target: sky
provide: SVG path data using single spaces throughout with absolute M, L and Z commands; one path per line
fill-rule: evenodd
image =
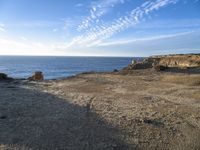
M 45 55 L 68 56 L 143 56 L 147 56 L 174 53 L 200 53 L 200 0 L 0 0 L 0 55 Z

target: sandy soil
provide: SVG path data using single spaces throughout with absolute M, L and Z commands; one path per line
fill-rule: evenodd
M 200 149 L 200 74 L 191 75 L 179 73 L 164 73 L 147 70 L 142 70 L 129 73 L 93 73 L 83 74 L 73 77 L 60 80 L 55 80 L 39 82 L 31 82 L 23 80 L 0 81 L 0 149 L 31 150 L 41 149 L 42 150 L 102 150 L 106 149 L 111 150 L 143 149 L 196 150 Z

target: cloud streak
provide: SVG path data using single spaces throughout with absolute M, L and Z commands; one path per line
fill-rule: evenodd
M 66 55 L 65 53 L 54 50 L 54 45 L 44 44 L 39 42 L 35 42 L 29 41 L 26 39 L 22 39 L 25 37 L 20 37 L 19 40 L 15 40 L 7 38 L 0 38 L 0 55 Z
M 122 4 L 126 1 L 124 0 L 102 0 L 92 4 L 90 8 L 90 15 L 84 19 L 80 25 L 79 25 L 77 30 L 80 31 L 86 29 L 87 29 L 93 25 L 94 23 L 98 23 L 100 18 L 105 15 L 108 11 L 116 5 L 118 4 Z
M 5 25 L 1 23 L 0 24 L 0 31 L 2 32 L 6 32 Z
M 97 46 L 113 46 L 124 45 L 131 44 L 137 42 L 141 42 L 145 41 L 146 43 L 146 41 L 159 40 L 171 38 L 182 36 L 189 35 L 196 32 L 192 31 L 188 31 L 190 32 L 185 32 L 172 34 L 164 35 L 156 36 L 152 37 L 142 38 L 127 40 L 123 40 L 110 42 L 106 42 L 98 44 Z
M 86 33 L 76 37 L 68 44 L 67 44 L 66 48 L 67 48 L 71 47 L 75 45 L 84 46 L 82 45 L 87 46 L 89 47 L 97 45 L 107 38 L 109 38 L 115 34 L 120 32 L 128 28 L 132 27 L 137 24 L 141 22 L 144 17 L 147 16 L 154 11 L 158 10 L 161 8 L 171 4 L 175 4 L 179 1 L 177 0 L 156 0 L 154 1 L 151 0 L 144 2 L 142 5 L 134 9 L 127 15 L 114 20 L 114 21 L 109 24 L 101 23 L 98 24 L 93 27 L 92 26 L 88 32 L 86 29 Z

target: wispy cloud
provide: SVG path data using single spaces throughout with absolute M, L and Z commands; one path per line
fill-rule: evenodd
M 64 53 L 57 51 L 54 50 L 54 44 L 50 45 L 51 44 L 46 44 L 38 42 L 29 41 L 24 37 L 20 37 L 19 40 L 6 38 L 0 38 L 0 55 L 63 55 Z
M 156 0 L 154 1 L 151 0 L 144 2 L 142 5 L 134 9 L 127 15 L 114 20 L 114 21 L 108 24 L 102 23 L 98 23 L 97 25 L 93 24 L 94 27 L 91 27 L 89 31 L 87 30 L 86 29 L 86 33 L 76 37 L 68 44 L 66 48 L 69 47 L 76 45 L 77 47 L 77 45 L 81 46 L 82 45 L 91 47 L 89 46 L 92 46 L 97 45 L 102 42 L 102 40 L 109 38 L 115 34 L 122 31 L 139 23 L 143 20 L 145 16 L 147 16 L 152 12 L 160 9 L 161 8 L 171 4 L 175 4 L 179 1 L 177 0 Z M 97 13 L 92 17 L 92 12 L 90 17 L 90 22 L 92 22 L 91 20 L 97 19 L 96 18 L 96 16 L 101 16 L 101 14 L 100 12 L 102 11 L 97 11 L 95 6 L 95 9 L 93 9 L 93 12 L 99 12 L 100 14 Z M 117 1 L 118 0 L 112 0 L 113 3 Z M 121 3 L 125 1 L 120 1 Z
M 141 24 L 143 25 L 137 26 L 136 25 L 135 29 L 151 29 L 149 30 L 153 29 L 157 29 L 161 30 L 163 29 L 167 30 L 172 29 L 192 29 L 197 28 L 195 29 L 200 29 L 200 19 L 193 19 L 189 18 L 191 19 L 165 19 L 155 20 L 151 20 L 151 22 L 145 22 Z
M 91 47 L 92 51 L 93 49 L 97 49 L 100 51 L 109 50 L 107 51 L 114 49 L 115 51 L 114 55 L 118 55 L 119 52 L 121 56 L 127 55 L 125 56 L 146 56 L 162 54 L 177 53 L 188 53 L 192 52 L 195 53 L 199 53 L 200 51 L 200 44 L 199 46 L 200 40 L 200 30 L 194 30 L 196 31 L 178 33 L 174 34 L 169 34 L 165 35 L 165 34 L 157 36 L 149 37 L 145 38 L 133 39 L 122 40 L 100 43 L 99 46 L 93 47 Z
M 84 29 L 86 29 L 90 27 L 95 23 L 98 23 L 100 18 L 104 15 L 112 8 L 117 4 L 122 4 L 126 1 L 124 0 L 101 0 L 100 2 L 100 0 L 96 2 L 91 4 L 90 11 L 90 15 L 86 17 L 78 27 L 78 31 L 80 31 Z
M 62 18 L 61 21 L 61 28 L 59 30 L 69 31 L 71 29 L 75 30 L 73 29 L 76 28 L 78 24 L 77 18 L 72 18 L 68 17 L 70 18 Z
M 145 41 L 146 43 L 146 41 L 159 40 L 171 38 L 182 36 L 190 35 L 191 34 L 196 32 L 193 31 L 188 31 L 190 32 L 185 32 L 172 34 L 162 35 L 150 37 L 144 38 L 131 39 L 125 40 L 121 40 L 109 42 L 99 43 L 98 46 L 112 46 L 125 45 L 137 42 L 141 42 Z
M 5 25 L 2 23 L 0 23 L 0 31 L 2 32 L 6 32 Z
M 17 22 L 14 24 L 13 24 L 8 25 L 12 27 L 16 27 L 31 28 L 53 28 L 53 27 L 61 25 L 62 22 L 61 21 L 57 21 L 43 20 L 32 20 L 30 21 Z
M 27 38 L 23 36 L 18 37 L 23 41 L 27 41 Z
M 82 7 L 84 5 L 82 3 L 78 3 L 74 6 L 77 7 Z
M 53 32 L 57 32 L 58 30 L 59 29 L 55 28 L 54 27 Z

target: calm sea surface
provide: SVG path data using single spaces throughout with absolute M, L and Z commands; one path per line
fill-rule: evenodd
M 32 75 L 33 72 L 37 71 L 41 71 L 45 74 L 45 79 L 55 79 L 74 75 L 78 74 L 82 72 L 92 71 L 103 72 L 107 72 L 112 71 L 115 69 L 120 69 L 126 66 L 130 63 L 132 59 L 138 59 L 140 58 L 136 58 L 104 57 L 55 57 L 47 56 L 43 57 L 31 56 L 0 56 L 0 72 L 6 73 L 7 74 L 11 77 L 20 78 L 26 78 Z

